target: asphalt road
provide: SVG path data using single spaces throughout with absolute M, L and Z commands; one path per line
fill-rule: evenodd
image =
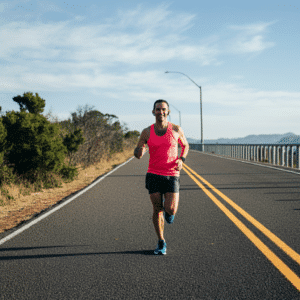
M 0 299 L 273 299 L 300 299 L 298 283 L 300 274 L 299 262 L 286 253 L 264 233 L 215 192 L 214 187 L 235 203 L 295 252 L 300 253 L 299 221 L 300 213 L 300 175 L 196 152 L 191 150 L 185 164 L 213 186 L 204 185 L 206 193 L 185 171 L 181 171 L 181 184 L 179 209 L 173 225 L 165 225 L 165 236 L 168 247 L 166 256 L 152 255 L 157 242 L 152 222 L 152 208 L 145 185 L 145 178 L 149 157 L 148 153 L 140 160 L 132 159 L 69 203 L 9 240 L 3 243 L 3 239 L 16 231 L 0 234 Z M 243 226 L 233 222 L 235 217 L 241 222 L 267 247 L 266 254 L 239 228 Z M 206 191 L 211 193 L 234 216 L 230 219 Z M 284 271 L 294 279 L 294 284 L 285 276 Z M 276 256 L 275 264 L 266 255 Z M 283 270 L 278 261 L 287 267 Z

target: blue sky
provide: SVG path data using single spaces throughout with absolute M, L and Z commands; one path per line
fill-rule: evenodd
M 200 119 L 199 88 L 183 75 L 174 73 L 166 74 L 165 71 L 183 72 L 202 87 L 203 105 L 203 125 L 204 139 L 231 138 L 243 137 L 250 134 L 270 134 L 292 132 L 300 134 L 299 122 L 300 108 L 300 55 L 300 5 L 298 1 L 289 2 L 279 1 L 180 1 L 176 1 L 66 0 L 14 0 L 0 1 L 0 104 L 3 110 L 19 110 L 11 98 L 28 91 L 39 94 L 46 102 L 45 114 L 50 111 L 62 120 L 67 118 L 80 106 L 90 105 L 103 113 L 115 114 L 131 130 L 141 130 L 155 121 L 151 113 L 154 100 L 165 99 L 171 104 L 171 121 L 179 125 L 178 108 L 181 112 L 181 125 L 187 137 L 200 139 Z

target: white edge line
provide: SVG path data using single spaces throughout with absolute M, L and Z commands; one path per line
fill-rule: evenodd
M 253 163 L 254 162 L 245 161 L 232 158 L 223 156 L 221 155 L 216 155 L 209 153 L 196 150 L 192 149 L 189 150 L 192 151 L 197 152 L 199 153 L 213 156 L 225 159 L 237 161 L 242 163 L 246 163 L 263 167 L 271 168 L 273 169 L 282 171 L 292 173 L 299 175 L 300 175 L 300 172 L 297 172 L 289 170 L 278 168 L 266 165 Z
M 93 187 L 106 177 L 115 171 L 122 166 L 130 161 L 135 157 L 133 156 L 125 162 L 118 166 L 90 185 L 86 187 L 81 191 L 77 194 L 68 200 L 58 205 L 46 213 L 37 218 L 25 225 L 15 231 L 7 236 L 0 240 L 0 245 L 4 244 L 6 242 L 29 228 L 40 221 L 48 216 L 58 210 L 72 201 L 76 198 L 84 193 L 88 190 Z

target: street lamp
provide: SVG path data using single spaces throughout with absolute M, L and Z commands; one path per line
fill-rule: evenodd
M 200 90 L 200 110 L 201 126 L 201 145 L 202 151 L 204 151 L 204 147 L 203 134 L 203 127 L 202 110 L 202 91 L 201 86 L 197 85 L 190 77 L 185 74 L 181 72 L 167 71 L 164 73 L 177 73 L 181 74 L 185 76 L 197 86 Z
M 174 105 L 168 104 L 171 106 L 176 109 L 179 113 L 179 124 L 181 128 L 181 113 Z

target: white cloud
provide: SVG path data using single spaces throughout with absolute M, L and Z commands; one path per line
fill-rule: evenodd
M 50 79 L 52 70 L 60 70 L 66 72 L 68 76 L 74 69 L 67 72 L 65 66 L 73 64 L 78 71 L 77 63 L 81 65 L 85 62 L 93 63 L 92 72 L 121 62 L 125 65 L 136 66 L 164 62 L 172 60 L 194 61 L 200 64 L 209 64 L 214 60 L 215 50 L 202 45 L 192 45 L 185 41 L 185 36 L 180 33 L 192 25 L 193 15 L 183 14 L 175 14 L 168 11 L 166 6 L 159 6 L 159 8 L 144 10 L 140 8 L 132 12 L 125 12 L 125 15 L 120 15 L 108 21 L 96 24 L 85 24 L 75 21 L 54 22 L 50 23 L 34 22 L 11 22 L 0 26 L 0 58 L 9 62 L 10 65 L 17 65 L 21 66 L 25 64 L 35 73 L 44 72 Z M 125 21 L 135 28 L 130 30 L 122 25 Z M 52 65 L 49 71 L 46 67 L 49 61 Z M 46 9 L 57 10 L 56 8 L 48 5 Z M 81 73 L 91 70 L 91 65 L 88 70 L 81 69 Z M 132 19 L 128 18 L 132 14 Z
M 160 64 L 174 61 L 191 62 L 200 65 L 218 65 L 220 56 L 227 54 L 261 51 L 272 45 L 264 41 L 264 34 L 271 23 L 263 23 L 240 26 L 232 26 L 227 29 L 227 40 L 222 40 L 215 35 L 211 38 L 207 37 L 203 41 L 191 42 L 184 33 L 189 27 L 193 26 L 195 15 L 183 13 L 173 13 L 165 3 L 149 10 L 140 5 L 137 9 L 120 12 L 114 17 L 98 23 L 87 23 L 74 20 L 47 23 L 37 22 L 11 22 L 0 26 L 0 58 L 11 67 L 3 67 L 0 71 L 0 77 L 6 81 L 0 86 L 5 92 L 5 87 L 14 88 L 26 87 L 28 83 L 36 85 L 45 90 L 79 88 L 102 88 L 121 87 L 127 88 L 124 84 L 116 84 L 116 82 L 125 82 L 130 86 L 134 82 L 143 86 L 147 85 L 142 78 L 151 77 L 149 81 L 159 85 L 159 81 L 155 80 L 156 72 L 151 75 L 144 72 L 139 72 L 136 79 L 132 69 L 137 68 L 139 71 L 141 67 L 155 69 Z M 120 70 L 121 75 L 115 75 L 110 71 L 117 66 L 125 69 L 131 69 L 127 74 Z M 57 11 L 58 7 L 48 3 L 44 10 Z
M 150 9 L 146 9 L 141 5 L 138 6 L 137 9 L 124 11 L 119 11 L 116 19 L 117 24 L 120 28 L 129 27 L 140 28 L 145 29 L 148 31 L 155 30 L 163 28 L 166 30 L 170 30 L 176 32 L 182 32 L 191 27 L 192 26 L 192 22 L 196 16 L 186 13 L 174 13 L 169 9 L 170 5 L 166 4 L 162 4 L 154 8 Z
M 250 24 L 238 26 L 229 26 L 228 28 L 234 35 L 232 39 L 229 39 L 228 44 L 228 51 L 232 53 L 248 53 L 259 52 L 271 47 L 275 46 L 275 43 L 266 41 L 264 35 L 268 30 L 268 28 L 276 22 L 272 22 L 264 23 L 261 22 L 259 23 Z M 234 34 L 235 32 L 238 34 Z

